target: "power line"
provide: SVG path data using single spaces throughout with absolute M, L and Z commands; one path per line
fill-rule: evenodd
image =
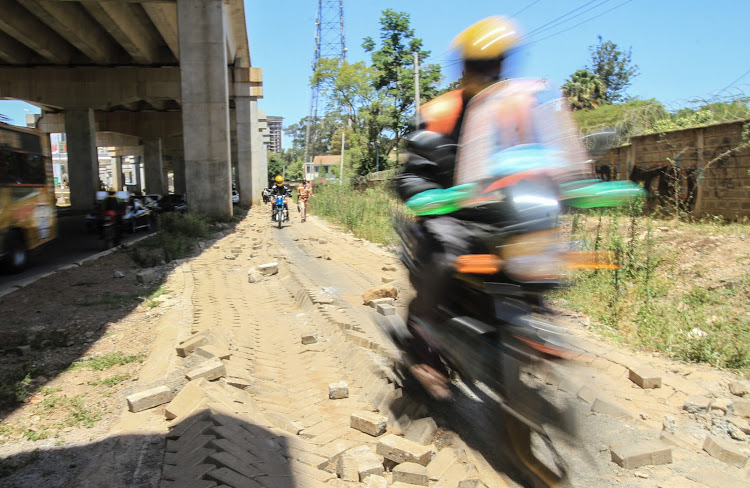
M 550 38 L 568 31 L 572 29 L 588 22 L 595 19 L 624 5 L 631 2 L 633 0 L 627 0 L 593 17 L 589 18 L 570 27 L 545 37 L 528 43 L 527 46 L 537 43 Z
M 511 17 L 515 17 L 524 11 L 531 7 L 537 3 L 539 3 L 540 0 L 535 0 L 535 1 L 523 8 L 512 14 Z
M 563 20 L 554 23 L 545 28 L 538 28 L 532 33 L 524 37 L 527 38 L 537 36 L 543 33 L 551 30 L 574 19 L 579 17 L 589 12 L 598 8 L 606 3 L 610 2 L 612 0 L 603 0 L 585 10 L 584 10 L 573 16 Z
M 527 37 L 531 35 L 535 32 L 561 19 L 566 17 L 575 12 L 599 0 L 590 0 L 590 1 L 574 9 L 543 25 L 529 32 L 526 36 Z
M 750 74 L 750 70 L 747 71 L 741 75 L 736 79 L 731 82 L 720 91 L 722 91 L 727 89 L 736 83 L 749 74 Z

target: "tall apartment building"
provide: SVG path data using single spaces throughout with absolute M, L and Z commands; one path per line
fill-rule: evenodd
M 283 152 L 282 139 L 282 125 L 283 117 L 273 116 L 267 116 L 267 124 L 270 135 L 270 140 L 268 146 L 268 150 L 272 152 L 279 153 Z

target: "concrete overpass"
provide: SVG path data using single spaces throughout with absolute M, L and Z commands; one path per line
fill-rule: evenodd
M 262 70 L 251 63 L 243 0 L 0 0 L 0 98 L 20 99 L 42 107 L 43 113 L 37 124 L 44 132 L 67 132 L 71 207 L 81 210 L 89 208 L 98 182 L 97 133 L 108 133 L 107 140 L 120 140 L 125 147 L 141 147 L 144 158 L 147 191 L 166 193 L 162 168 L 164 158 L 172 161 L 176 191 L 186 193 L 191 208 L 213 216 L 227 216 L 232 214 L 231 191 L 232 165 L 243 205 L 260 201 L 262 188 L 266 185 L 267 163 L 257 100 L 262 97 Z

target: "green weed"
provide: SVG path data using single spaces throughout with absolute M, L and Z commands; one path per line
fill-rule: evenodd
M 127 372 L 123 374 L 119 374 L 108 378 L 102 379 L 98 378 L 93 381 L 89 381 L 87 384 L 91 386 L 106 386 L 111 387 L 128 380 L 133 376 Z
M 69 370 L 74 371 L 78 371 L 86 369 L 100 371 L 102 371 L 118 365 L 123 365 L 135 362 L 141 363 L 145 359 L 145 355 L 143 354 L 127 356 L 120 352 L 113 353 L 100 356 L 95 356 L 85 360 L 75 362 L 70 366 Z

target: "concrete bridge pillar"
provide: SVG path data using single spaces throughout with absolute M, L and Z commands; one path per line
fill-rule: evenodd
M 99 176 L 94 113 L 92 109 L 65 110 L 65 129 L 67 141 L 69 181 L 71 209 L 75 210 L 86 211 L 90 209 L 95 201 L 95 193 L 99 187 L 98 182 Z
M 252 195 L 252 200 L 253 204 L 259 204 L 262 200 L 262 189 L 268 187 L 268 176 L 266 156 L 259 125 L 259 114 L 257 98 L 251 97 L 250 102 L 251 165 L 252 183 L 253 190 Z
M 143 177 L 142 173 L 143 161 L 143 156 L 136 156 L 135 159 L 134 164 L 136 180 L 136 185 L 139 193 L 143 191 L 144 186 L 143 185 Z
M 224 0 L 177 0 L 180 63 L 185 170 L 187 182 L 187 196 L 191 209 L 216 217 L 232 216 L 230 162 L 230 141 L 226 36 L 224 24 Z
M 164 190 L 165 186 L 164 182 L 163 173 L 162 150 L 161 139 L 144 140 L 145 183 L 146 193 L 154 193 L 165 194 Z
M 112 159 L 111 163 L 112 179 L 112 186 L 115 191 L 121 191 L 123 188 L 122 156 L 117 156 Z
M 173 159 L 173 167 L 174 189 L 174 193 L 179 194 L 185 194 L 186 192 L 185 164 L 184 160 L 181 156 L 175 156 Z
M 257 131 L 257 118 L 253 118 L 252 104 L 255 103 L 257 113 L 257 102 L 254 97 L 237 97 L 235 101 L 236 111 L 235 109 L 237 133 L 237 163 L 236 176 L 241 205 L 248 207 L 260 201 L 260 191 L 254 181 L 254 174 L 252 166 L 253 158 L 254 135 Z

